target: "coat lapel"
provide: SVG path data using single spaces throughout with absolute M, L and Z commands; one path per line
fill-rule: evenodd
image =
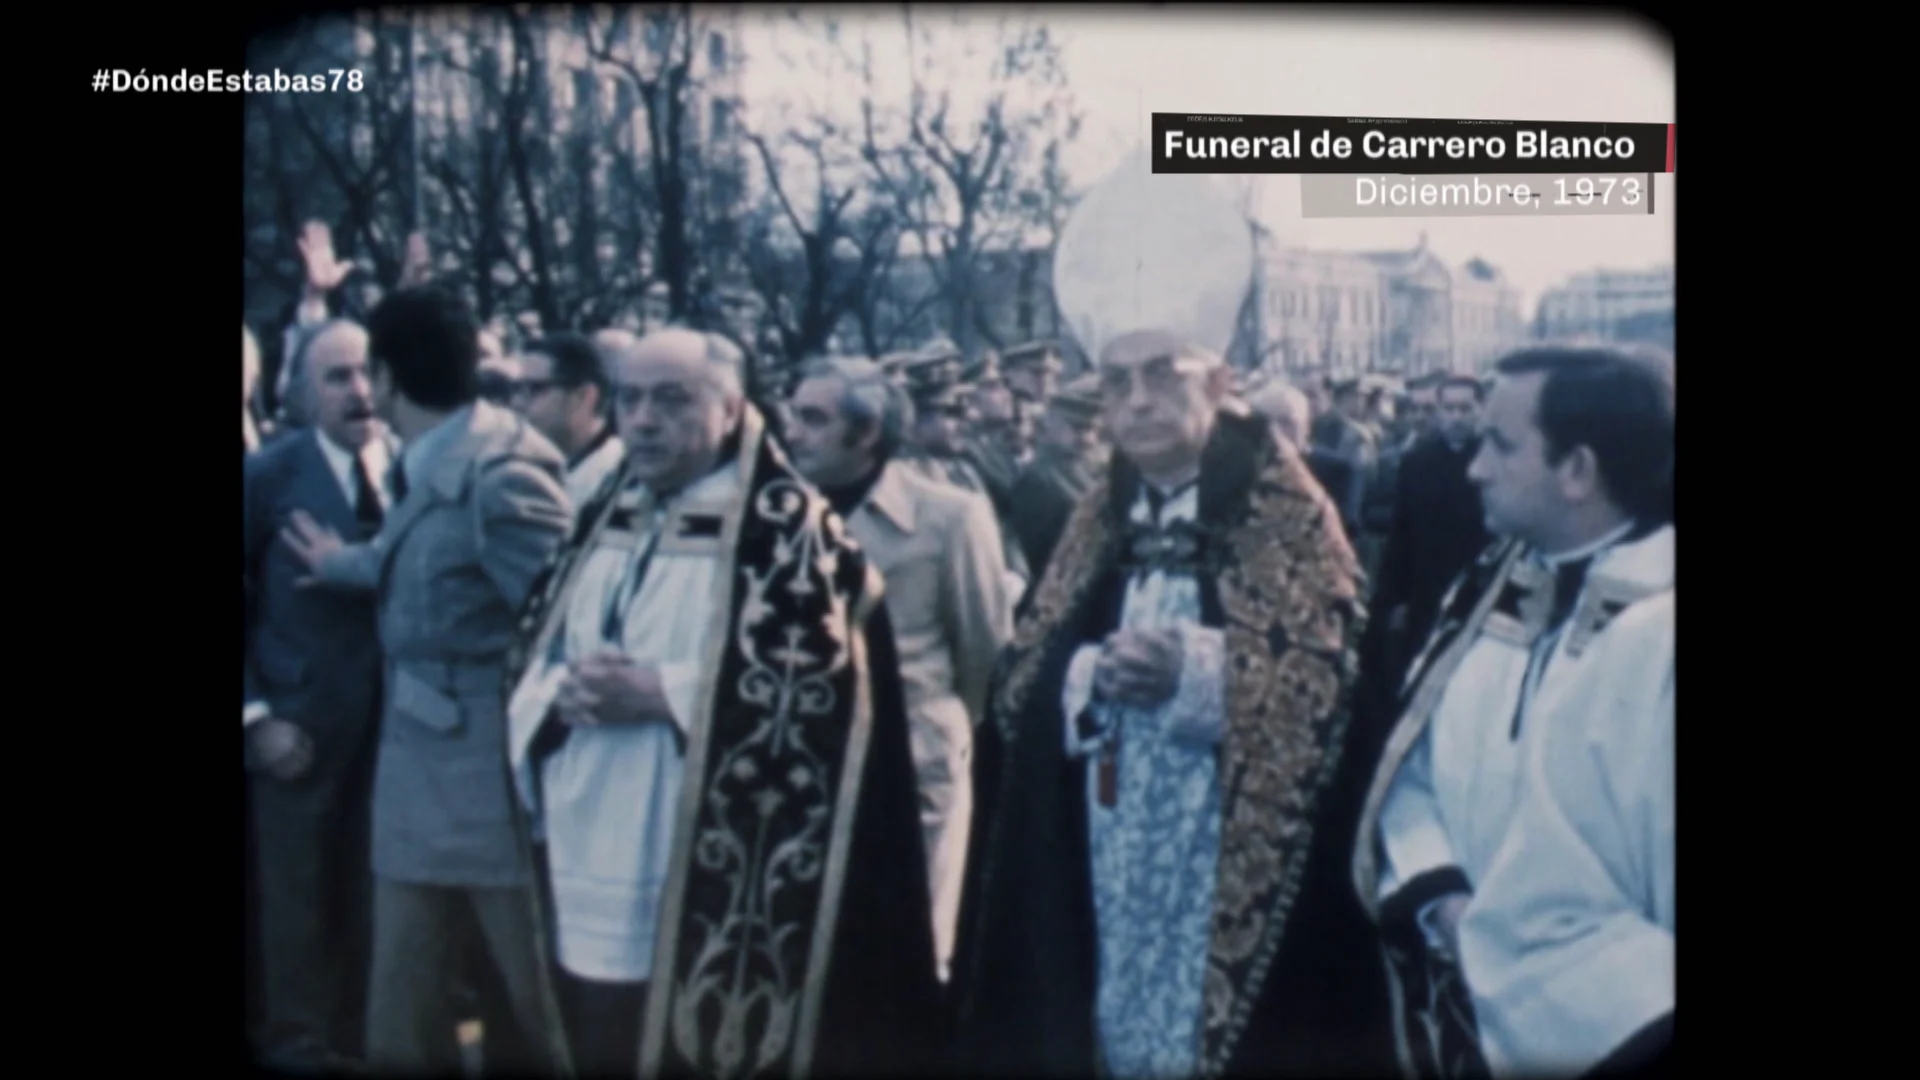
M 322 437 L 317 430 L 308 430 L 303 441 L 304 446 L 298 484 L 300 505 L 309 509 L 319 519 L 346 537 L 361 535 L 353 507 L 349 504 L 320 442 Z

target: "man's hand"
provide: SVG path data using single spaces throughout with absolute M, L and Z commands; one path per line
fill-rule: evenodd
M 1455 894 L 1438 901 L 1433 917 L 1434 927 L 1439 930 L 1445 942 L 1448 956 L 1458 957 L 1458 944 L 1459 924 L 1463 914 L 1471 899 L 1468 894 Z
M 400 287 L 404 288 L 426 284 L 431 275 L 432 269 L 432 259 L 425 232 L 413 232 L 408 238 L 399 283 Z
M 297 243 L 306 272 L 306 290 L 310 298 L 324 297 L 337 288 L 354 268 L 352 260 L 340 261 L 336 259 L 328 225 L 318 221 L 308 221 Z
M 246 730 L 247 739 L 257 761 L 266 772 L 277 780 L 288 782 L 298 779 L 308 771 L 313 761 L 313 747 L 310 737 L 297 725 L 289 721 L 268 717 L 248 726 Z
M 323 561 L 332 554 L 345 548 L 345 543 L 332 529 L 318 522 L 304 511 L 296 510 L 280 535 L 301 561 L 316 576 Z M 304 587 L 317 584 L 317 577 L 302 578 L 297 584 Z
M 575 665 L 562 685 L 555 707 L 561 722 L 572 725 L 629 724 L 653 721 L 672 721 L 671 711 L 666 701 L 658 668 L 651 664 L 639 664 L 617 650 L 605 650 Z
M 1095 671 L 1095 688 L 1102 698 L 1119 704 L 1142 708 L 1157 707 L 1173 696 L 1178 687 L 1184 656 L 1179 636 L 1169 631 L 1150 632 L 1123 630 L 1108 637 Z

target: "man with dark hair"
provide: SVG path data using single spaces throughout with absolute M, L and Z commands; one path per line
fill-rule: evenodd
M 1000 528 L 986 498 L 929 480 L 893 459 L 901 445 L 909 409 L 905 396 L 870 360 L 838 359 L 810 366 L 794 396 L 789 440 L 796 467 L 824 492 L 884 577 L 906 696 L 931 891 L 936 955 L 944 981 L 951 956 L 973 805 L 970 771 L 974 729 L 982 720 L 994 664 L 1011 634 L 1013 596 L 1009 594 Z
M 1361 422 L 1364 411 L 1364 397 L 1359 379 L 1346 379 L 1336 384 L 1331 392 L 1332 409 L 1314 421 L 1311 433 L 1313 445 L 1347 462 L 1351 471 L 1347 490 L 1329 492 L 1340 511 L 1343 521 L 1356 525 L 1363 524 L 1363 511 L 1367 492 L 1374 478 L 1378 461 L 1378 442 L 1368 427 Z M 1357 537 L 1363 534 L 1363 530 L 1353 530 L 1349 536 Z
M 1636 1039 L 1636 1028 L 1671 1020 L 1672 957 L 1642 934 L 1583 957 L 1563 950 L 1583 936 L 1582 923 L 1618 898 L 1563 908 L 1574 915 L 1556 922 L 1528 915 L 1528 898 L 1571 883 L 1568 868 L 1581 860 L 1539 854 L 1541 815 L 1573 821 L 1605 811 L 1607 785 L 1648 784 L 1652 777 L 1587 778 L 1572 817 L 1524 794 L 1544 755 L 1579 757 L 1581 740 L 1600 744 L 1617 734 L 1607 725 L 1639 723 L 1606 701 L 1626 701 L 1639 674 L 1611 665 L 1602 672 L 1590 647 L 1623 613 L 1671 591 L 1674 582 L 1671 482 L 1674 452 L 1674 399 L 1670 367 L 1610 349 L 1534 348 L 1506 357 L 1484 411 L 1483 438 L 1466 475 L 1479 489 L 1486 528 L 1503 538 L 1462 575 L 1442 601 L 1435 625 L 1396 706 L 1398 721 L 1390 733 L 1361 820 L 1353 877 L 1396 974 L 1402 1049 L 1408 1070 L 1453 1075 L 1460 1059 L 1480 1057 L 1499 1073 L 1574 1075 Z M 1651 829 L 1665 829 L 1666 848 L 1650 850 L 1642 922 L 1664 931 L 1671 943 L 1670 802 L 1636 796 L 1634 812 Z M 1571 980 L 1545 981 L 1555 959 L 1587 965 Z M 1650 747 L 1658 728 L 1631 737 Z M 1567 744 L 1566 723 L 1585 727 Z
M 610 384 L 600 351 L 589 338 L 564 332 L 537 340 L 522 349 L 520 378 L 514 389 L 513 406 L 567 457 L 566 485 L 569 499 L 576 508 L 583 506 L 618 464 L 625 451 L 611 423 Z
M 390 294 L 372 314 L 368 325 L 375 404 L 406 442 L 396 480 L 400 498 L 372 540 L 347 546 L 333 530 L 298 512 L 284 536 L 321 586 L 378 591 L 380 640 L 387 654 L 385 703 L 373 800 L 374 945 L 367 1032 L 369 1065 L 382 1071 L 453 1071 L 459 1067 L 451 979 L 462 934 L 477 926 L 527 1041 L 527 1060 L 499 1062 L 504 1068 L 550 1071 L 567 1063 L 545 966 L 543 937 L 530 891 L 533 869 L 527 839 L 516 827 L 505 754 L 504 665 L 530 588 L 572 525 L 559 452 L 521 417 L 477 399 L 478 330 L 463 300 L 435 289 L 413 287 Z
M 1380 619 L 1370 660 L 1368 686 L 1391 693 L 1397 685 L 1414 648 L 1426 640 L 1445 590 L 1491 541 L 1483 521 L 1479 490 L 1467 477 L 1467 468 L 1479 450 L 1478 425 L 1482 395 L 1477 379 L 1452 375 L 1441 382 L 1435 398 L 1442 419 L 1434 435 L 1418 443 L 1400 462 L 1396 492 L 1372 605 Z

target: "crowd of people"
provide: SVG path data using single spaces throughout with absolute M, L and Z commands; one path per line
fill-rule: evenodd
M 360 290 L 317 224 L 299 242 L 308 280 L 267 375 L 255 333 L 243 334 L 246 633 L 243 697 L 252 878 L 250 1041 L 263 1063 L 310 1072 L 455 1072 L 463 1023 L 478 1021 L 486 1070 L 567 1074 L 1534 1075 L 1606 1074 L 1647 1065 L 1671 1046 L 1673 1002 L 1673 396 L 1671 360 L 1590 345 L 1528 347 L 1500 360 L 1492 375 L 1331 381 L 1245 377 L 1223 361 L 1232 327 L 1105 313 L 1083 333 L 1084 374 L 1059 342 L 968 356 L 945 342 L 889 358 L 826 354 L 778 366 L 711 326 L 581 332 L 483 328 L 458 290 L 427 281 L 422 244 L 391 291 Z M 1156 208 L 1144 204 L 1090 228 L 1128 228 Z

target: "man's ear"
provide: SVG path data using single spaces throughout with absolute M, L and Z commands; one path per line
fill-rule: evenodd
M 1584 502 L 1603 493 L 1604 488 L 1596 455 L 1590 447 L 1583 444 L 1575 447 L 1565 455 L 1555 469 L 1562 495 L 1572 502 Z

